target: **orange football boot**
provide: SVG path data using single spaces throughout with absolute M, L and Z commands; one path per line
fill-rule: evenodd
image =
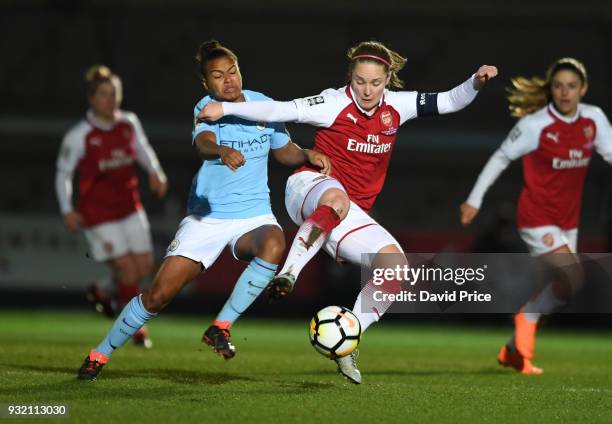
M 542 369 L 533 365 L 531 362 L 531 360 L 524 357 L 518 352 L 510 350 L 507 345 L 503 345 L 498 355 L 497 359 L 499 364 L 505 367 L 512 367 L 517 371 L 522 374 L 529 374 L 538 375 L 543 373 Z

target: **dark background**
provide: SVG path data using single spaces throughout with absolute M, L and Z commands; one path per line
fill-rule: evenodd
M 462 82 L 482 64 L 497 65 L 499 74 L 467 109 L 453 115 L 410 121 L 400 131 L 387 182 L 372 214 L 399 239 L 405 249 L 417 252 L 453 250 L 525 251 L 516 233 L 513 214 L 521 184 L 520 163 L 512 165 L 489 192 L 474 228 L 462 229 L 458 222 L 458 206 L 467 196 L 481 168 L 515 122 L 508 114 L 504 91 L 513 75 L 542 75 L 550 63 L 562 56 L 574 56 L 586 64 L 591 87 L 584 101 L 595 104 L 610 114 L 612 56 L 608 53 L 612 40 L 612 4 L 608 1 L 529 1 L 509 2 L 440 0 L 423 2 L 310 1 L 305 3 L 266 1 L 115 1 L 0 1 L 0 213 L 4 216 L 59 216 L 53 186 L 55 159 L 64 132 L 82 117 L 87 107 L 83 79 L 86 68 L 99 62 L 108 65 L 124 79 L 124 109 L 137 112 L 171 182 L 167 200 L 160 202 L 151 198 L 143 184 L 145 204 L 151 218 L 159 257 L 182 216 L 190 181 L 200 165 L 190 142 L 193 105 L 204 95 L 193 58 L 199 43 L 215 37 L 238 54 L 245 88 L 260 91 L 280 101 L 301 97 L 346 84 L 346 50 L 359 41 L 377 39 L 409 59 L 400 75 L 408 90 L 445 91 Z M 592 161 L 583 202 L 580 245 L 583 251 L 609 251 L 611 174 L 607 165 L 598 157 Z M 294 302 L 308 305 L 345 302 L 350 307 L 359 283 L 358 270 L 335 266 L 325 257 L 310 266 Z M 234 282 L 225 271 L 236 267 L 226 255 L 215 273 L 194 285 L 172 310 L 184 310 L 196 295 L 199 311 L 214 313 L 220 303 L 202 301 L 206 292 L 212 297 L 226 297 Z M 283 207 L 284 182 L 291 171 L 271 163 L 269 175 L 274 211 L 289 235 L 295 230 Z M 289 124 L 293 139 L 304 147 L 312 146 L 312 128 Z M 16 306 L 25 305 L 31 296 L 22 290 L 5 289 L 0 297 Z M 39 305 L 73 298 L 74 292 L 47 296 Z M 19 247 L 4 239 L 0 251 Z M 253 311 L 267 313 L 262 302 Z M 0 236 L 9 230 L 0 221 Z M 49 281 L 49 293 L 54 293 L 54 281 Z

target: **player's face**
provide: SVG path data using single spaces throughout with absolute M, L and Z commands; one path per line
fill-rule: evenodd
M 207 68 L 206 77 L 204 83 L 205 88 L 218 100 L 233 102 L 242 98 L 242 78 L 237 63 L 230 57 L 224 56 L 213 60 L 207 64 Z
M 119 108 L 116 89 L 112 83 L 108 82 L 104 82 L 99 85 L 93 95 L 89 97 L 90 106 L 94 113 L 96 115 L 112 121 L 115 111 Z
M 386 71 L 384 65 L 367 61 L 369 62 L 358 62 L 354 67 L 351 78 L 351 87 L 356 97 L 356 101 L 362 109 L 369 111 L 377 107 L 383 94 L 384 90 L 390 79 L 390 75 Z
M 579 76 L 571 70 L 564 69 L 556 72 L 551 82 L 551 91 L 554 104 L 558 111 L 567 116 L 572 116 L 576 113 L 578 105 L 581 99 L 586 93 L 587 85 L 583 84 Z

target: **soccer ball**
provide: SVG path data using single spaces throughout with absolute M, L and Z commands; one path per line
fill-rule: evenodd
M 328 306 L 317 312 L 312 319 L 310 323 L 309 334 L 310 341 L 313 346 L 318 352 L 327 357 L 332 359 L 348 355 L 355 350 L 359 343 L 361 335 L 361 326 L 357 317 L 349 310 L 343 307 L 335 306 Z

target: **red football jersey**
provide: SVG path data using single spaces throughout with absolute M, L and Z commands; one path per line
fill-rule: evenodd
M 63 141 L 57 164 L 58 170 L 71 174 L 74 170 L 78 169 L 78 210 L 84 217 L 84 226 L 89 227 L 106 222 L 124 218 L 142 207 L 138 190 L 138 183 L 135 171 L 134 161 L 147 157 L 145 167 L 160 169 L 156 156 L 150 157 L 152 152 L 136 116 L 132 113 L 123 112 L 118 114 L 114 124 L 105 124 L 95 119 L 91 113 L 68 132 Z
M 313 124 L 319 127 L 316 132 L 314 149 L 328 156 L 332 163 L 333 169 L 332 176 L 342 183 L 350 199 L 366 211 L 369 211 L 383 187 L 391 155 L 396 139 L 396 134 L 400 126 L 407 120 L 417 116 L 417 92 L 392 92 L 386 90 L 379 106 L 372 114 L 365 113 L 353 99 L 350 86 L 336 90 L 332 89 L 326 90 L 319 95 L 294 101 L 298 109 L 299 121 Z M 423 97 L 423 112 L 428 109 L 424 107 L 427 100 L 436 102 L 435 96 Z M 297 170 L 313 169 L 308 165 Z
M 599 108 L 581 104 L 575 117 L 569 118 L 560 114 L 550 105 L 521 119 L 510 133 L 501 148 L 502 152 L 512 160 L 522 156 L 524 183 L 519 199 L 517 220 L 520 228 L 529 228 L 550 225 L 554 225 L 564 229 L 572 229 L 577 227 L 579 222 L 582 193 L 588 164 L 595 148 L 607 158 L 612 150 L 609 123 Z

